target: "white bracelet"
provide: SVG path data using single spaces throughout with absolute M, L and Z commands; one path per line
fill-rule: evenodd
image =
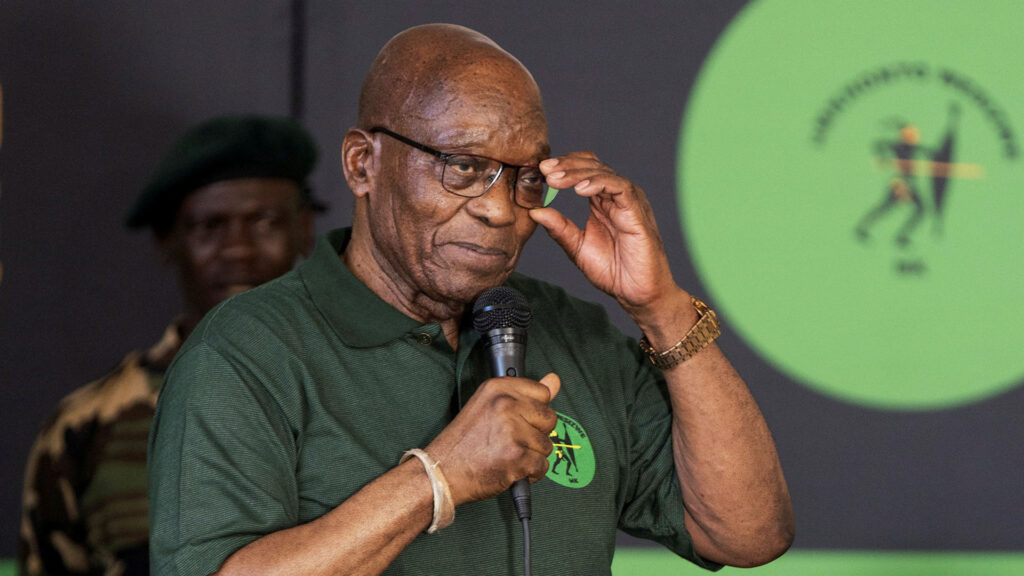
M 411 449 L 405 453 L 401 459 L 400 464 L 415 456 L 422 462 L 431 484 L 433 495 L 433 520 L 426 533 L 433 534 L 449 525 L 454 521 L 455 513 L 455 508 L 449 485 L 443 473 L 436 462 L 424 451 L 420 449 Z

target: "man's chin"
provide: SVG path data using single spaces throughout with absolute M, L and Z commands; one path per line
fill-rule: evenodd
M 224 287 L 221 291 L 223 295 L 223 300 L 228 298 L 249 290 L 255 286 L 252 284 L 233 284 Z
M 511 274 L 511 269 L 499 272 L 486 274 L 475 274 L 465 273 L 452 275 L 446 291 L 450 296 L 452 300 L 467 304 L 472 303 L 484 290 L 503 284 Z

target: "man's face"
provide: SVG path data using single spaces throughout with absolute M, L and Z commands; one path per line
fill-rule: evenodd
M 167 235 L 158 239 L 160 249 L 165 259 L 176 268 L 187 314 L 197 320 L 214 306 L 226 298 L 272 279 L 290 270 L 298 256 L 308 250 L 311 241 L 312 223 L 310 211 L 301 207 L 299 186 L 291 180 L 272 178 L 245 178 L 217 182 L 198 189 L 185 198 Z
M 513 202 L 513 170 L 506 169 L 499 180 L 482 197 L 464 198 L 446 191 L 441 185 L 441 161 L 432 155 L 377 133 L 381 162 L 376 189 L 369 197 L 369 220 L 378 262 L 397 289 L 415 297 L 425 296 L 434 302 L 467 304 L 485 289 L 503 282 L 515 268 L 523 247 L 536 227 L 525 209 Z M 464 153 L 488 156 L 509 164 L 534 165 L 549 156 L 546 123 L 537 94 L 508 81 L 507 70 L 485 68 L 474 73 L 471 80 L 457 77 L 426 100 L 415 113 L 403 113 L 390 128 L 405 136 L 446 153 Z

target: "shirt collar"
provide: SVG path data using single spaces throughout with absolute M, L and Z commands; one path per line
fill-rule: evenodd
M 361 348 L 379 346 L 396 339 L 422 326 L 421 322 L 408 317 L 380 298 L 348 269 L 341 257 L 351 237 L 351 228 L 341 228 L 326 233 L 319 240 L 311 257 L 299 266 L 298 272 L 314 304 L 325 317 L 335 332 L 346 345 Z

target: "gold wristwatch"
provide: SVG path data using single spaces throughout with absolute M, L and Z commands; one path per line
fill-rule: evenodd
M 696 354 L 707 345 L 715 340 L 721 333 L 716 314 L 703 301 L 691 295 L 691 301 L 698 314 L 698 320 L 679 342 L 664 352 L 658 352 L 651 345 L 646 336 L 641 337 L 639 344 L 642 351 L 647 354 L 653 365 L 662 370 L 670 369 L 684 362 Z

